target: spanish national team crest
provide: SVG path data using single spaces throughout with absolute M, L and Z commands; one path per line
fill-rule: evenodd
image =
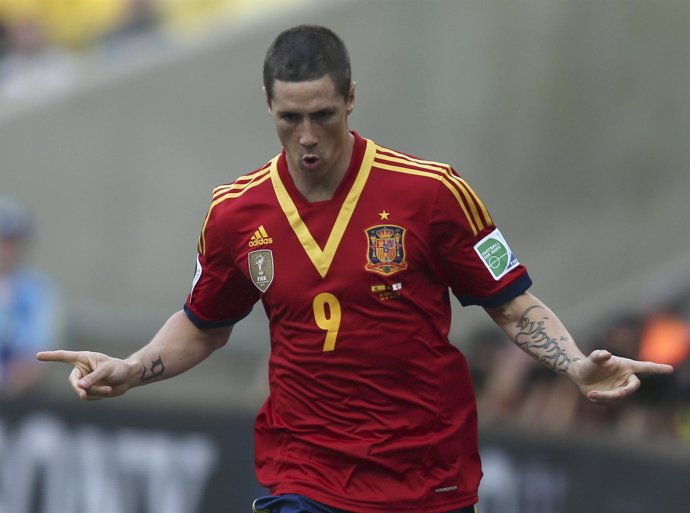
M 274 275 L 274 269 L 272 251 L 270 250 L 258 250 L 248 253 L 248 262 L 250 275 L 253 283 L 261 292 L 265 292 L 272 282 Z
M 405 233 L 405 229 L 399 226 L 393 225 L 377 225 L 366 230 L 366 234 L 368 242 L 368 250 L 366 270 L 388 276 L 402 270 L 406 269 L 408 265 L 405 260 L 404 237 Z

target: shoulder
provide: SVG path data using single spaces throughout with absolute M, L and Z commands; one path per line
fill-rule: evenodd
M 434 160 L 422 158 L 378 145 L 374 143 L 376 148 L 374 160 L 374 167 L 391 176 L 387 180 L 399 183 L 403 189 L 411 191 L 414 196 L 426 202 L 430 200 L 435 206 L 437 213 L 442 213 L 452 216 L 458 214 L 469 223 L 475 233 L 493 224 L 491 217 L 482 201 L 471 187 L 450 164 Z
M 445 195 L 449 195 L 459 201 L 463 201 L 464 197 L 471 191 L 470 187 L 454 168 L 448 163 L 416 156 L 376 144 L 372 142 L 375 148 L 373 163 L 373 168 L 379 171 L 384 179 L 394 182 L 401 182 L 406 187 L 422 188 L 416 192 L 421 192 Z
M 210 204 L 202 226 L 199 242 L 199 253 L 205 252 L 207 238 L 213 234 L 224 233 L 231 231 L 243 223 L 246 218 L 270 202 L 275 201 L 270 180 L 273 159 L 257 169 L 242 175 L 232 182 L 217 186 L 213 190 Z
M 229 208 L 234 204 L 249 200 L 255 200 L 263 195 L 265 187 L 260 187 L 264 184 L 270 185 L 270 175 L 271 160 L 258 169 L 242 175 L 232 182 L 217 186 L 213 189 L 210 210 L 219 205 Z
M 372 141 L 375 149 L 373 164 L 374 168 L 381 171 L 384 176 L 391 175 L 387 178 L 398 180 L 403 179 L 416 181 L 421 184 L 427 184 L 431 188 L 460 178 L 450 164 L 420 157 L 377 144 Z

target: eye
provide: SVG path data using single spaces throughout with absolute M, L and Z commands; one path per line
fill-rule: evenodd
M 296 113 L 286 112 L 279 114 L 280 119 L 288 123 L 294 124 L 298 123 L 301 119 L 301 115 Z
M 330 110 L 325 110 L 316 112 L 312 115 L 312 119 L 317 122 L 325 122 L 329 120 L 334 114 L 333 110 L 328 109 Z

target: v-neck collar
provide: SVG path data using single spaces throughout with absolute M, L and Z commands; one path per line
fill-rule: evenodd
M 339 211 L 324 248 L 320 247 L 306 225 L 299 212 L 298 203 L 306 207 L 313 204 L 308 203 L 297 189 L 287 173 L 284 152 L 272 160 L 270 164 L 271 181 L 278 201 L 292 229 L 301 243 L 305 251 L 322 278 L 326 276 L 358 201 L 367 179 L 373 163 L 376 151 L 374 143 L 365 139 L 352 132 L 355 137 L 352 160 L 346 174 L 330 202 L 342 200 Z

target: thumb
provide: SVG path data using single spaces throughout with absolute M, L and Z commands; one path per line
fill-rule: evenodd
M 604 364 L 606 362 L 611 359 L 612 355 L 609 351 L 605 350 L 595 350 L 590 354 L 589 359 L 594 363 L 598 365 Z

